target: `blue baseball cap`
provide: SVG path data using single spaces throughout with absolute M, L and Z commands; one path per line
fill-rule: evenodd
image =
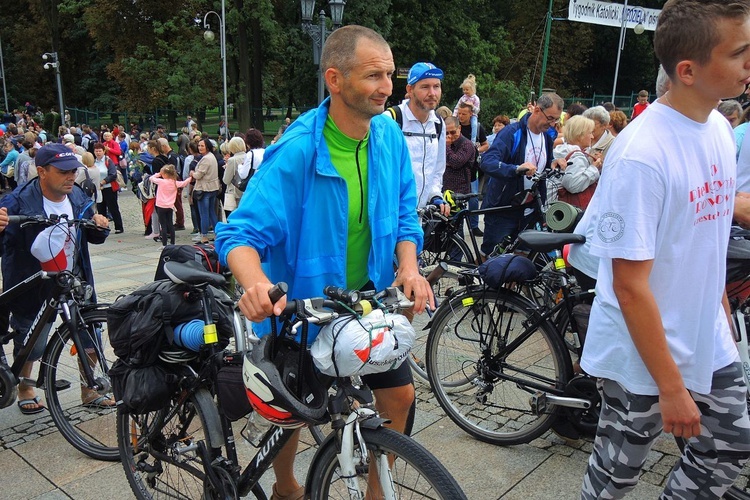
M 443 71 L 431 63 L 419 62 L 412 66 L 408 74 L 407 83 L 409 85 L 413 85 L 422 79 L 431 78 L 443 79 Z
M 35 162 L 37 166 L 44 166 L 51 165 L 63 171 L 68 171 L 73 170 L 83 166 L 76 157 L 74 152 L 64 145 L 56 143 L 50 143 L 40 148 L 37 152 L 35 158 Z

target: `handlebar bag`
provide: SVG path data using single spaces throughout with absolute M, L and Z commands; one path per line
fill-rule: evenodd
M 415 331 L 405 316 L 397 314 L 384 314 L 382 310 L 378 309 L 363 317 L 345 316 L 326 324 L 320 331 L 311 348 L 311 352 L 315 365 L 323 374 L 338 377 L 347 377 L 355 375 L 365 375 L 385 372 L 396 368 L 407 358 L 415 340 Z

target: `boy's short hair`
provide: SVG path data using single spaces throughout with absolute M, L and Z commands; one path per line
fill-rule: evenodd
M 649 92 L 646 90 L 642 90 L 638 93 L 638 97 L 643 97 L 648 98 L 649 96 Z
M 692 60 L 702 65 L 708 62 L 712 51 L 721 40 L 722 33 L 716 28 L 716 22 L 720 19 L 732 19 L 739 23 L 743 22 L 750 13 L 750 5 L 747 1 L 735 0 L 669 0 L 660 13 L 654 36 L 654 51 L 670 78 L 674 77 L 676 66 L 680 61 Z

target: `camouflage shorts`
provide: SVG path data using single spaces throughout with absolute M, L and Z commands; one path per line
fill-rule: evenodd
M 701 413 L 701 435 L 690 439 L 683 453 L 668 477 L 662 498 L 720 498 L 735 480 L 750 455 L 750 421 L 748 421 L 747 392 L 739 361 L 714 372 L 711 393 L 707 395 L 690 392 Z M 597 385 L 602 398 L 602 407 L 594 446 L 584 478 L 581 499 L 608 498 L 621 498 L 635 487 L 642 467 L 654 441 L 662 432 L 662 422 L 657 396 L 646 396 L 630 393 L 617 383 L 606 379 L 600 379 Z

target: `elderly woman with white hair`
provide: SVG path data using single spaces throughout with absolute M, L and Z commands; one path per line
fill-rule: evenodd
M 594 135 L 595 121 L 584 116 L 578 115 L 567 119 L 564 126 L 565 143 L 556 147 L 553 152 L 555 159 L 564 159 L 568 164 L 562 179 L 562 186 L 558 193 L 558 199 L 574 205 L 583 209 L 587 207 L 595 190 L 599 179 L 602 162 L 602 158 L 595 158 L 585 151 L 591 147 Z
M 595 106 L 584 111 L 583 116 L 594 121 L 593 140 L 593 145 L 589 148 L 587 152 L 596 158 L 600 158 L 603 160 L 615 137 L 608 131 L 608 127 L 610 120 L 610 113 L 602 106 Z
M 222 178 L 223 182 L 227 187 L 225 192 L 224 203 L 224 209 L 227 215 L 237 208 L 238 204 L 243 192 L 239 190 L 239 177 L 238 168 L 244 164 L 246 156 L 246 149 L 245 140 L 240 137 L 233 137 L 228 143 L 227 149 L 230 156 L 226 163 L 225 170 Z

